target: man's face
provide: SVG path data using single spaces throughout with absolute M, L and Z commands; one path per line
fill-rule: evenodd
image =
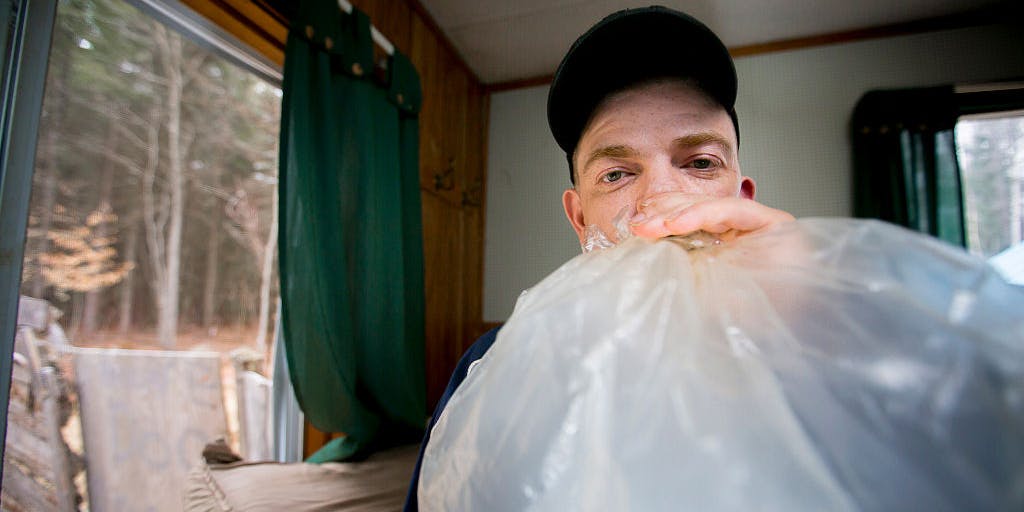
M 737 140 L 731 119 L 723 108 L 697 89 L 678 81 L 662 81 L 631 88 L 608 97 L 599 105 L 580 138 L 573 160 L 576 173 L 576 187 L 563 193 L 563 204 L 568 217 L 583 244 L 586 226 L 594 225 L 610 236 L 614 236 L 613 218 L 625 209 L 627 217 L 654 205 L 671 203 L 676 207 L 697 197 L 742 197 L 753 199 L 755 188 L 752 180 L 741 175 L 737 152 Z

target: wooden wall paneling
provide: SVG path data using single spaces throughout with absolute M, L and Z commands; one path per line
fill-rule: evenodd
M 456 351 L 461 354 L 482 334 L 479 330 L 482 316 L 481 302 L 482 282 L 483 218 L 481 207 L 466 207 L 459 210 L 460 224 L 462 237 L 461 258 L 463 262 L 461 272 L 462 312 L 456 343 Z
M 325 445 L 332 440 L 340 437 L 344 437 L 344 433 L 332 432 L 324 432 L 313 426 L 306 417 L 304 421 L 303 446 L 303 459 L 308 458 Z
M 483 220 L 485 188 L 484 169 L 485 164 L 484 149 L 485 139 L 484 135 L 487 117 L 484 94 L 481 86 L 469 82 L 466 97 L 466 115 L 461 128 L 463 135 L 462 159 L 465 163 L 461 186 L 461 195 L 460 199 L 462 235 L 462 317 L 460 325 L 460 338 L 457 345 L 460 353 L 479 336 L 478 324 L 482 321 L 483 258 L 484 227 Z
M 412 21 L 411 36 L 410 59 L 420 74 L 423 99 L 419 117 L 420 143 L 419 151 L 420 157 L 420 177 L 421 187 L 428 190 L 435 190 L 435 174 L 443 169 L 442 147 L 438 138 L 442 130 L 440 124 L 441 101 L 440 90 L 440 78 L 444 70 L 440 69 L 440 48 L 430 31 L 418 16 L 414 16 Z
M 464 144 L 463 127 L 465 122 L 466 100 L 468 85 L 468 77 L 457 65 L 453 56 L 442 50 L 437 67 L 440 71 L 431 94 L 436 96 L 436 104 L 441 107 L 434 113 L 436 117 L 430 125 L 438 131 L 432 136 L 440 146 L 441 167 L 435 174 L 435 191 L 457 208 L 461 197 L 461 186 L 464 178 L 465 166 L 462 150 Z M 436 176 L 439 171 L 441 178 L 441 188 L 437 187 Z
M 467 261 L 465 248 L 467 239 L 466 227 L 463 218 L 465 214 L 462 199 L 469 173 L 466 131 L 469 88 L 469 77 L 458 65 L 454 56 L 447 54 L 445 60 L 445 74 L 442 89 L 445 107 L 444 111 L 442 145 L 445 158 L 453 175 L 453 187 L 446 196 L 454 213 L 453 218 L 457 231 L 457 235 L 450 247 L 453 269 L 449 286 L 454 287 L 455 303 L 455 316 L 449 320 L 454 321 L 451 337 L 446 340 L 452 355 L 448 362 L 450 369 L 454 367 L 465 346 L 462 328 L 466 321 L 467 284 L 468 268 L 472 266 L 471 262 Z
M 425 317 L 425 357 L 428 406 L 432 409 L 443 392 L 459 354 L 452 342 L 458 335 L 459 302 L 458 287 L 452 284 L 457 282 L 459 271 L 457 261 L 458 255 L 459 211 L 441 197 L 432 193 L 423 193 L 422 198 L 424 233 L 425 288 L 426 297 Z
M 454 57 L 457 65 L 471 77 L 473 82 L 480 83 L 480 79 L 472 70 L 466 62 L 458 52 L 455 46 L 433 18 L 429 11 L 425 8 L 419 0 L 405 0 L 414 13 L 422 19 L 436 36 L 439 44 L 446 52 Z
M 330 434 L 319 430 L 311 424 L 308 418 L 304 418 L 303 441 L 303 459 L 307 458 L 314 453 L 330 440 Z
M 454 58 L 446 54 L 444 61 L 445 74 L 441 87 L 442 102 L 444 106 L 442 140 L 444 156 L 454 172 L 454 187 L 448 197 L 456 207 L 461 205 L 461 194 L 463 186 L 467 183 L 468 175 L 466 144 L 467 107 L 469 92 L 469 76 L 458 67 Z
M 367 14 L 370 18 L 371 22 L 395 47 L 408 56 L 410 51 L 412 12 L 405 0 L 351 0 L 352 5 Z
M 450 206 L 438 190 L 447 186 L 442 175 L 445 168 L 442 139 L 443 129 L 441 83 L 444 75 L 442 50 L 428 25 L 418 16 L 413 16 L 411 24 L 410 59 L 420 73 L 423 101 L 419 118 L 420 142 L 420 181 L 423 218 L 426 309 L 425 314 L 425 355 L 428 407 L 433 407 L 446 385 L 445 369 L 451 356 L 446 342 L 452 328 L 456 297 L 452 296 L 451 277 L 452 267 L 450 247 L 457 238 L 451 218 Z
M 465 127 L 467 134 L 467 149 L 470 155 L 469 161 L 473 170 L 472 177 L 482 182 L 485 173 L 486 159 L 486 147 L 487 141 L 486 134 L 489 116 L 489 98 L 481 84 L 470 84 L 468 99 L 467 122 Z M 483 201 L 482 195 L 479 201 Z

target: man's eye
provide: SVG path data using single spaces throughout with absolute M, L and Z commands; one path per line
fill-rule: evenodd
M 714 167 L 715 163 L 713 160 L 706 158 L 701 158 L 695 160 L 691 162 L 691 166 L 697 169 L 705 170 Z
M 622 170 L 616 170 L 607 173 L 602 176 L 602 181 L 608 183 L 612 183 L 617 181 L 626 175 Z

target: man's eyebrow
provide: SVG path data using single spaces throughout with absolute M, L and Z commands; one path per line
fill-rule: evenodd
M 679 137 L 673 140 L 673 146 L 694 147 L 711 143 L 716 144 L 727 150 L 731 150 L 732 146 L 726 138 L 719 134 L 714 132 L 699 132 Z
M 594 161 L 604 158 L 633 158 L 637 156 L 638 152 L 632 147 L 625 145 L 613 145 L 599 148 L 592 152 L 587 158 L 581 170 L 581 175 L 586 173 L 586 171 Z

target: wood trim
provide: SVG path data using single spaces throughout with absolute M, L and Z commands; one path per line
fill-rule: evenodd
M 197 13 L 206 18 L 275 63 L 283 66 L 285 44 L 287 36 L 287 27 L 281 24 L 279 20 L 257 5 L 239 0 L 182 0 L 182 3 Z
M 858 41 L 964 28 L 998 23 L 1012 18 L 1013 8 L 1003 7 L 978 10 L 959 14 L 900 23 L 773 41 L 749 45 L 729 47 L 730 54 L 734 58 Z M 548 75 L 488 84 L 483 84 L 487 93 L 492 93 L 550 84 L 554 76 Z
M 548 75 L 539 76 L 484 85 L 484 91 L 488 94 L 510 90 L 525 88 L 550 84 L 553 80 L 554 74 L 546 74 Z
M 734 47 L 729 49 L 731 55 L 735 58 L 798 49 L 874 39 L 964 28 L 981 25 L 999 23 L 1000 17 L 994 9 L 967 13 L 872 27 L 802 37 Z
M 288 28 L 275 13 L 267 11 L 248 0 L 209 0 L 234 15 L 254 31 L 280 46 L 283 50 L 286 45 L 288 33 Z
M 278 9 L 273 2 L 266 0 L 251 0 L 251 3 L 271 17 L 282 26 L 287 28 L 289 24 L 287 16 Z

